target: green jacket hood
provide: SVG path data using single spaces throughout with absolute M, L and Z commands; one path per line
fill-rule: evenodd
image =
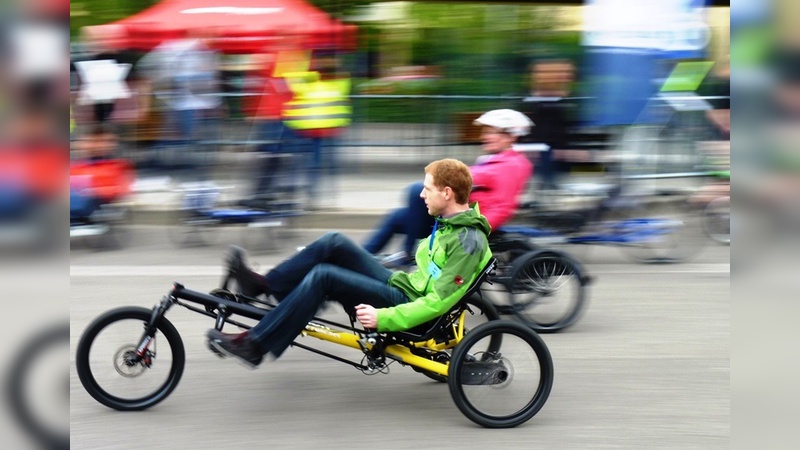
M 481 214 L 477 203 L 470 203 L 470 209 L 462 213 L 457 214 L 449 218 L 437 218 L 438 221 L 443 224 L 450 224 L 454 226 L 460 226 L 477 228 L 487 235 L 489 235 L 491 231 L 491 227 L 487 219 Z

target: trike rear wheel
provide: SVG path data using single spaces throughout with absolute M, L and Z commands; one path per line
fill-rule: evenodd
M 481 325 L 470 332 L 455 348 L 449 368 L 448 381 L 450 393 L 458 409 L 468 418 L 479 425 L 489 428 L 505 428 L 518 426 L 533 417 L 544 405 L 551 391 L 553 380 L 553 365 L 550 353 L 542 339 L 531 329 L 519 323 L 506 320 L 498 320 Z M 494 342 L 500 342 L 498 349 L 493 346 Z
M 185 353 L 183 343 L 177 330 L 166 318 L 161 317 L 156 324 L 156 329 L 144 357 L 137 357 L 136 350 L 143 338 L 146 326 L 152 315 L 152 310 L 139 307 L 123 307 L 106 312 L 91 323 L 81 337 L 77 348 L 76 359 L 77 370 L 81 383 L 90 395 L 102 404 L 117 410 L 126 411 L 146 409 L 164 400 L 176 387 L 182 375 L 185 363 Z

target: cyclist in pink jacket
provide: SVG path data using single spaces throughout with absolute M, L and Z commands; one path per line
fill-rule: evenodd
M 482 127 L 481 138 L 484 154 L 469 168 L 473 178 L 473 187 L 469 202 L 478 202 L 482 213 L 488 220 L 492 230 L 497 230 L 512 218 L 519 206 L 519 199 L 533 171 L 533 167 L 526 156 L 515 151 L 513 145 L 519 136 L 527 135 L 533 123 L 524 114 L 510 109 L 502 109 L 486 112 L 473 122 Z M 422 187 L 419 182 L 409 186 L 407 205 L 390 213 L 379 228 L 365 241 L 364 248 L 369 252 L 375 254 L 381 252 L 395 234 L 405 235 L 404 251 L 394 255 L 386 263 L 391 266 L 402 266 L 412 263 L 414 251 L 418 240 L 429 235 L 433 224 L 433 220 L 419 196 Z

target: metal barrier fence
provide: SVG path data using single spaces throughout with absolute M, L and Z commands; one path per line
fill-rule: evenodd
M 524 97 L 514 96 L 426 95 L 351 95 L 354 122 L 338 137 L 323 144 L 328 152 L 335 152 L 342 165 L 386 162 L 422 164 L 438 158 L 451 157 L 472 161 L 481 152 L 476 128 L 471 123 L 480 113 L 491 109 L 516 107 Z M 574 139 L 569 149 L 559 149 L 564 159 L 589 163 L 608 164 L 623 158 L 628 163 L 639 167 L 635 173 L 693 170 L 702 156 L 695 148 L 694 143 L 706 140 L 709 128 L 701 108 L 681 108 L 681 100 L 687 103 L 724 98 L 687 96 L 666 99 L 655 97 L 649 106 L 659 111 L 644 124 L 602 129 L 583 127 L 575 130 Z M 226 114 L 204 120 L 199 137 L 193 141 L 193 153 L 202 154 L 204 163 L 220 162 L 218 156 L 221 152 L 253 152 L 260 146 L 285 142 L 282 137 L 263 137 L 259 132 L 260 123 L 241 112 L 242 98 L 251 94 L 237 93 L 220 93 Z M 121 105 L 114 123 L 120 138 L 123 156 L 135 160 L 154 148 L 177 148 L 180 153 L 185 145 L 174 138 L 175 117 L 159 106 L 142 113 L 136 110 L 142 99 L 134 98 L 127 106 Z M 87 113 L 77 109 L 78 137 L 81 133 L 80 124 Z M 620 157 L 612 150 L 623 150 Z M 583 102 L 588 99 L 570 99 Z

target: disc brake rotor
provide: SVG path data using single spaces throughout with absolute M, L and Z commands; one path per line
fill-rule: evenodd
M 120 348 L 116 353 L 113 360 L 115 370 L 124 377 L 128 378 L 132 378 L 140 376 L 145 371 L 146 367 L 144 361 L 136 356 L 136 347 L 131 345 Z

